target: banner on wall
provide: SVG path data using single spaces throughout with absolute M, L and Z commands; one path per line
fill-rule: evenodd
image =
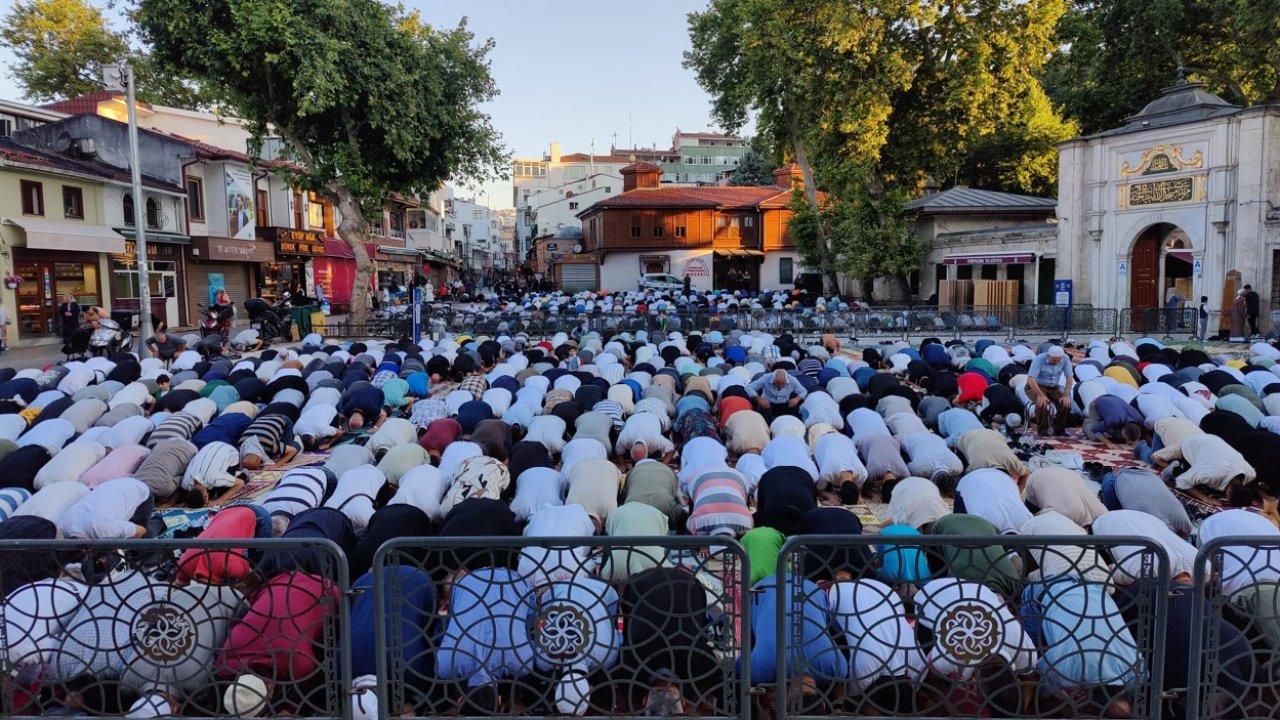
M 228 236 L 237 239 L 255 239 L 255 213 L 252 175 L 248 168 L 228 165 L 225 169 L 225 178 L 228 219 Z
M 695 277 L 710 277 L 711 273 L 706 260 L 700 257 L 695 257 L 686 261 L 683 269 L 682 276 Z

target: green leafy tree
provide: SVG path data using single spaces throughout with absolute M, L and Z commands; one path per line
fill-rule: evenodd
M 372 0 L 300 3 L 292 0 L 140 0 L 135 14 L 145 40 L 165 66 L 194 77 L 214 91 L 236 115 L 246 120 L 257 145 L 269 134 L 283 138 L 299 168 L 292 179 L 302 187 L 323 194 L 342 214 L 337 232 L 351 248 L 357 264 L 352 296 L 352 317 L 357 324 L 367 317 L 367 292 L 373 269 L 364 244 L 371 238 L 369 217 L 378 216 L 388 193 L 426 193 L 455 175 L 477 180 L 494 177 L 507 159 L 498 135 L 478 105 L 496 94 L 487 59 L 492 42 L 476 44 L 465 23 L 444 30 L 423 25 L 418 16 Z
M 4 18 L 4 27 L 0 31 L 0 41 L 18 57 L 11 69 L 26 98 L 39 102 L 68 98 L 103 90 L 103 66 L 124 61 L 131 63 L 135 71 L 138 98 L 142 101 L 193 109 L 209 107 L 209 99 L 198 85 L 179 76 L 163 71 L 145 53 L 132 48 L 125 34 L 112 30 L 103 12 L 85 0 L 24 0 L 14 4 Z
M 1088 133 L 1116 128 L 1183 76 L 1236 103 L 1280 102 L 1280 0 L 1074 0 L 1056 29 L 1056 50 L 1045 69 L 1045 86 L 1051 98 Z
M 747 186 L 768 186 L 774 184 L 773 169 L 758 152 L 753 149 L 748 149 L 743 155 L 729 178 L 729 184 Z
M 1073 135 L 1074 125 L 1063 123 L 1045 97 L 1037 76 L 1054 46 L 1053 32 L 1066 0 L 813 0 L 801 4 L 782 0 L 712 0 L 706 11 L 689 16 L 692 45 L 685 61 L 712 96 L 713 113 L 722 125 L 734 130 L 755 116 L 759 132 L 802 167 L 813 236 L 812 259 L 833 285 L 836 270 L 849 267 L 892 269 L 919 262 L 919 249 L 900 239 L 900 200 L 919 191 L 929 175 L 961 183 L 970 171 L 981 179 L 998 178 L 1005 189 L 1031 190 L 1052 184 L 1057 170 L 1052 144 Z M 825 212 L 819 202 L 817 176 L 833 208 Z M 905 292 L 905 274 L 892 285 Z M 878 255 L 874 263 L 856 259 L 864 255 Z
M 11 67 L 14 77 L 26 97 L 35 101 L 47 101 L 80 95 L 101 90 L 102 66 L 126 58 L 130 49 L 124 37 L 110 29 L 103 13 L 85 0 L 18 0 L 4 17 L 0 38 L 18 59 Z

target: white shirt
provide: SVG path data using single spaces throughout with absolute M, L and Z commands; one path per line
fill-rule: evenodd
M 1169 397 L 1155 393 L 1144 394 L 1140 393 L 1137 398 L 1137 405 L 1144 418 L 1146 427 L 1154 428 L 1156 422 L 1163 419 L 1185 417 Z
M 1173 577 L 1183 573 L 1193 574 L 1197 550 L 1168 527 L 1165 522 L 1154 516 L 1142 511 L 1121 509 L 1108 512 L 1095 519 L 1092 525 L 1092 535 L 1102 538 L 1120 536 L 1139 537 L 1151 540 L 1163 547 L 1169 559 L 1169 576 Z M 1129 584 L 1137 581 L 1143 577 L 1143 558 L 1148 551 L 1144 547 L 1127 545 L 1112 545 L 1111 553 L 1117 564 L 1116 583 Z
M 945 470 L 957 476 L 964 471 L 964 464 L 960 459 L 948 446 L 944 439 L 931 433 L 912 433 L 900 437 L 900 445 L 909 458 L 908 467 L 912 474 L 921 477 L 929 477 L 938 470 Z
M 860 693 L 883 677 L 919 678 L 925 670 L 924 657 L 912 627 L 907 621 L 907 614 L 901 599 L 895 591 L 879 580 L 867 579 L 833 583 L 828 591 L 828 601 L 832 620 L 844 637 L 851 662 L 851 677 L 855 691 Z
M 1229 596 L 1251 585 L 1280 581 L 1280 549 L 1256 550 L 1248 547 L 1228 546 L 1214 559 L 1220 559 L 1222 564 L 1217 570 L 1220 574 L 1223 591 Z M 1215 539 L 1233 536 L 1252 536 L 1274 546 L 1280 537 L 1280 530 L 1265 517 L 1243 509 L 1232 509 L 1218 512 L 1205 519 L 1200 525 L 1199 538 L 1202 548 Z
M 447 486 L 451 485 L 462 462 L 469 458 L 483 455 L 483 449 L 476 443 L 468 441 L 455 441 L 447 446 L 441 455 L 438 467 Z
M 562 505 L 567 486 L 567 482 L 564 475 L 555 469 L 543 467 L 533 467 L 524 470 L 516 480 L 516 492 L 510 508 L 518 520 L 527 520 L 535 513 L 545 507 Z
M 34 488 L 38 491 L 48 486 L 65 481 L 75 481 L 107 455 L 107 449 L 102 445 L 91 440 L 79 439 L 58 452 L 37 472 L 33 482 Z
M 390 418 L 385 420 L 369 439 L 365 446 L 378 457 L 381 452 L 398 445 L 413 444 L 417 439 L 417 426 L 407 419 L 401 418 Z
M 897 412 L 884 420 L 894 436 L 901 441 L 907 436 L 914 434 L 931 434 L 929 430 L 918 416 L 909 412 Z
M 155 428 L 150 418 L 140 415 L 135 415 L 121 420 L 111 427 L 98 441 L 108 448 L 113 449 L 129 445 L 142 444 L 142 440 Z
M 24 515 L 41 517 L 58 525 L 62 517 L 68 509 L 91 492 L 89 487 L 72 479 L 50 483 L 41 488 L 17 508 L 12 516 Z
M 566 423 L 562 418 L 552 415 L 540 415 L 533 418 L 524 438 L 525 441 L 540 442 L 545 446 L 549 454 L 556 455 L 560 453 L 565 444 L 564 436 L 567 429 Z
M 354 529 L 358 532 L 363 531 L 374 513 L 374 501 L 386 481 L 384 474 L 374 466 L 365 464 L 349 470 L 340 477 L 333 495 L 325 502 L 324 507 L 338 509 L 351 519 Z
M 590 548 L 584 545 L 557 548 L 527 548 L 520 553 L 517 570 L 535 588 L 549 582 L 567 580 L 592 572 L 595 567 L 594 561 L 590 561 Z M 579 503 L 545 506 L 532 514 L 522 534 L 526 537 L 591 537 L 595 532 L 595 526 L 586 509 Z
M 867 470 L 857 454 L 856 447 L 851 439 L 839 433 L 828 433 L 817 440 L 814 449 L 814 454 L 819 470 L 819 479 L 828 483 L 837 481 L 842 472 L 853 471 L 855 483 L 860 486 L 867 476 Z
M 80 607 L 87 589 L 84 585 L 64 579 L 43 579 L 14 589 L 4 600 L 4 621 L 7 645 L 5 649 L 7 660 L 14 665 L 49 665 L 57 655 L 66 623 L 72 618 Z
M 57 453 L 71 437 L 75 435 L 75 427 L 71 422 L 60 418 L 54 418 L 37 424 L 23 434 L 15 441 L 19 447 L 34 445 L 44 446 L 51 454 Z
M 826 423 L 839 430 L 844 428 L 844 419 L 841 417 L 838 402 L 825 392 L 816 391 L 808 394 L 800 406 L 806 427 L 811 427 L 817 424 Z
M 301 436 L 308 436 L 317 440 L 323 440 L 332 436 L 337 430 L 332 423 L 338 414 L 335 406 L 330 404 L 320 404 L 313 406 L 309 405 L 307 409 L 303 410 L 294 426 L 294 432 Z
M 957 484 L 957 492 L 962 494 L 966 513 L 981 517 L 992 523 L 1003 534 L 1016 533 L 1019 527 L 1033 516 L 1022 501 L 1018 485 L 1008 474 L 996 468 L 984 468 L 967 473 Z
M 111 397 L 108 403 L 108 407 L 113 409 L 121 405 L 130 404 L 145 408 L 150 395 L 148 391 L 147 386 L 139 382 L 135 382 L 128 385 Z
M 1204 433 L 1184 438 L 1179 445 L 1182 457 L 1190 464 L 1190 468 L 1178 475 L 1175 482 L 1178 488 L 1186 490 L 1199 485 L 1205 485 L 1221 491 L 1225 489 L 1233 477 L 1242 476 L 1245 482 L 1253 481 L 1256 476 L 1255 470 L 1247 462 L 1241 454 L 1218 436 Z
M 565 444 L 561 452 L 561 472 L 568 478 L 574 466 L 582 461 L 595 458 L 608 460 L 608 449 L 598 440 L 594 438 L 577 438 Z
M 0 414 L 0 438 L 15 441 L 28 429 L 28 423 L 24 418 L 15 413 Z
M 442 521 L 445 514 L 442 510 L 441 502 L 447 488 L 447 484 L 439 469 L 429 465 L 421 465 L 410 470 L 401 477 L 395 494 L 388 503 L 411 505 L 420 509 L 434 521 Z
M 1023 673 L 1034 667 L 1038 659 L 1034 645 L 1010 610 L 1006 601 L 994 591 L 980 583 L 950 578 L 940 578 L 928 582 L 915 594 L 918 622 L 935 633 L 935 645 L 928 655 L 928 663 L 937 673 L 954 678 L 971 679 L 984 658 L 1001 655 L 1016 673 Z M 976 648 L 981 649 L 982 657 L 974 657 Z
M 620 432 L 615 447 L 616 453 L 621 456 L 626 455 L 636 442 L 645 442 L 650 453 L 657 451 L 664 454 L 674 450 L 674 446 L 671 440 L 662 433 L 661 419 L 652 413 L 645 412 L 632 415 L 627 419 L 623 428 Z
M 65 511 L 59 525 L 64 536 L 70 539 L 116 539 L 134 537 L 138 527 L 130 520 L 137 510 L 151 495 L 150 489 L 136 478 L 126 477 L 103 482 Z
M 714 438 L 700 436 L 687 441 L 681 451 L 681 463 L 679 473 L 679 479 L 681 490 L 687 496 L 691 496 L 692 485 L 705 469 L 727 466 L 727 450 Z
M 804 470 L 816 481 L 819 476 L 818 468 L 814 463 L 808 452 L 808 448 L 803 439 L 787 435 L 778 437 L 769 442 L 761 452 L 761 456 L 767 467 L 771 469 L 782 466 L 791 466 L 798 467 Z
M 889 429 L 881 415 L 871 408 L 856 408 L 848 415 L 846 419 L 853 431 L 854 438 L 879 434 L 891 435 Z

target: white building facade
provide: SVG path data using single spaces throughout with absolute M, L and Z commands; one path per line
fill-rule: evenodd
M 1280 258 L 1280 106 L 1237 107 L 1191 83 L 1179 82 L 1129 120 L 1124 127 L 1060 144 L 1059 171 L 1057 277 L 1072 280 L 1075 301 L 1100 307 L 1137 308 L 1161 307 L 1171 285 L 1193 305 L 1204 295 L 1214 313 L 1229 308 L 1237 290 L 1248 284 L 1262 297 L 1264 320 L 1270 308 L 1280 306 L 1280 278 L 1274 270 Z

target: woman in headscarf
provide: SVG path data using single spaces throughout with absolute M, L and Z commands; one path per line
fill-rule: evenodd
M 808 579 L 817 582 L 834 580 L 838 573 L 845 573 L 852 578 L 861 578 L 871 563 L 869 546 L 852 543 L 844 546 L 832 546 L 808 544 L 803 548 L 804 566 L 804 576 Z M 817 507 L 809 510 L 800 518 L 799 535 L 823 535 L 846 536 L 859 539 L 863 533 L 863 526 L 857 515 L 843 508 L 835 507 Z
M 1243 342 L 1247 334 L 1247 303 L 1244 290 L 1240 288 L 1237 292 L 1229 313 L 1229 341 L 1234 342 Z

